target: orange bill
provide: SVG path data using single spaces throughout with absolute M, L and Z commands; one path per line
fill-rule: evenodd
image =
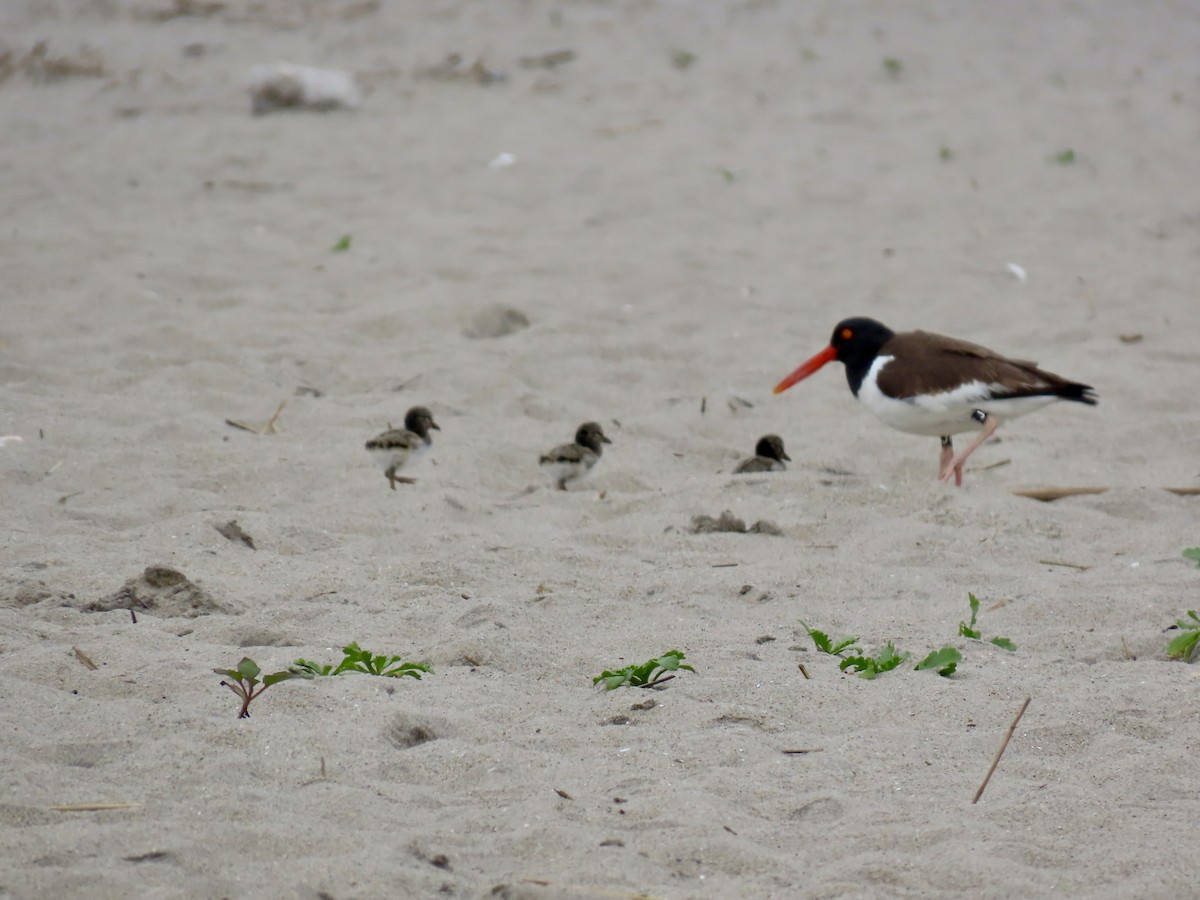
M 830 345 L 807 361 L 777 384 L 772 392 L 778 394 L 811 375 L 828 363 L 837 360 L 837 349 Z

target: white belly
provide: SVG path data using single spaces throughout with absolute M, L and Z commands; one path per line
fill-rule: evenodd
M 368 452 L 385 471 L 389 469 L 399 470 L 412 465 L 428 453 L 431 447 L 423 442 L 418 442 L 415 447 L 373 448 Z
M 578 480 L 586 476 L 594 464 L 595 459 L 589 457 L 587 461 L 573 462 L 569 463 L 561 462 L 549 462 L 541 463 L 541 470 L 548 474 L 554 482 Z
M 996 399 L 992 395 L 1003 390 L 1002 386 L 975 381 L 948 392 L 904 398 L 892 398 L 882 393 L 876 385 L 879 371 L 894 357 L 881 356 L 874 361 L 858 393 L 859 401 L 878 418 L 892 427 L 905 432 L 930 436 L 952 435 L 981 429 L 982 424 L 972 416 L 977 409 L 1002 422 L 1044 407 L 1056 401 L 1058 397 L 1044 396 Z

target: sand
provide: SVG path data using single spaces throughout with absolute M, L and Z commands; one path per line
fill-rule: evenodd
M 0 722 L 0 895 L 13 897 L 630 898 L 1185 896 L 1195 891 L 1197 667 L 1165 658 L 1171 623 L 1200 602 L 1200 572 L 1180 552 L 1196 544 L 1199 499 L 1162 490 L 1200 485 L 1198 136 L 1200 19 L 1193 4 L 563 2 L 12 0 L 0 8 L 0 205 L 5 211 L 0 319 Z M 971 460 L 962 489 L 936 483 L 937 441 L 889 431 L 857 405 L 836 365 L 777 398 L 770 389 L 851 314 L 962 336 L 1096 386 L 1099 407 L 1063 404 L 1009 424 Z M 332 664 L 348 642 L 433 666 L 422 681 L 350 675 L 276 684 L 254 702 L 247 720 L 213 671 L 250 655 L 269 673 L 302 658 Z M 357 110 L 252 114 L 245 83 L 253 65 L 287 62 L 349 71 L 363 92 Z M 412 484 L 393 491 L 362 445 L 418 403 L 431 407 L 441 427 Z M 537 469 L 538 456 L 591 418 L 614 440 L 587 481 L 559 493 Z M 875 652 L 892 640 L 911 660 L 874 680 L 859 679 L 813 648 L 800 620 Z M 694 666 L 656 691 L 593 688 L 594 675 L 675 648 Z M 794 461 L 783 474 L 729 475 L 766 432 L 781 434 Z M 724 512 L 783 532 L 691 534 L 692 517 Z M 178 570 L 196 590 L 137 588 L 90 612 L 152 566 Z M 980 803 L 970 802 L 1024 697 L 1033 699 Z M 911 669 L 920 656 L 947 645 L 964 655 L 952 678 Z M 1108 492 L 1040 503 L 1011 492 L 1037 486 L 1106 486 Z M 1008 636 L 1016 652 L 958 635 L 974 592 L 984 637 Z M 548 69 L 520 61 L 565 48 L 576 58 Z M 216 531 L 235 519 L 257 549 Z

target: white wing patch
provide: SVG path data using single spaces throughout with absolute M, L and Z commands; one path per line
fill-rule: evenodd
M 932 436 L 950 435 L 980 430 L 981 424 L 972 417 L 975 410 L 982 410 L 1002 422 L 1044 407 L 1058 400 L 1053 396 L 1043 396 L 995 399 L 995 395 L 1005 390 L 1002 385 L 972 381 L 951 391 L 907 398 L 893 398 L 884 394 L 877 386 L 878 373 L 895 357 L 881 356 L 875 359 L 860 388 L 858 398 L 877 418 L 894 428 L 911 433 Z

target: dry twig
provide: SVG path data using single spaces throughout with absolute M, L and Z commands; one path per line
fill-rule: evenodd
M 976 804 L 982 795 L 992 776 L 1020 720 L 1031 702 L 1031 697 L 1027 696 L 1022 706 L 1011 723 L 984 779 L 972 800 L 972 804 Z

